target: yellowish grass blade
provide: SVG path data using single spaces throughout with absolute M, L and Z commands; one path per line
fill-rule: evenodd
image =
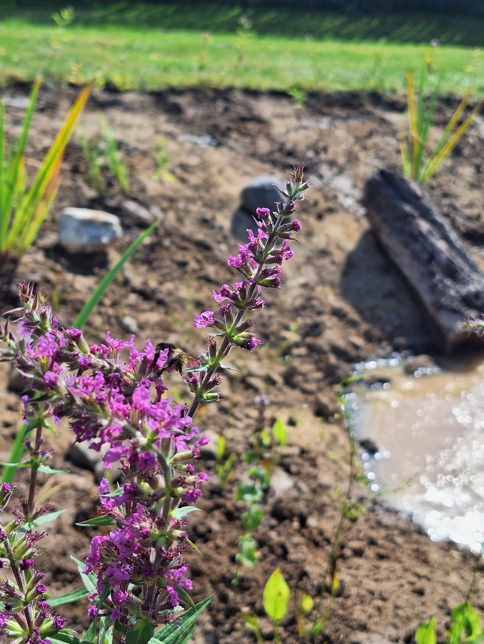
M 431 177 L 438 167 L 452 151 L 464 135 L 474 120 L 475 117 L 479 112 L 482 106 L 484 98 L 479 101 L 479 102 L 459 128 L 454 133 L 436 156 L 430 159 L 422 175 L 422 182 Z
M 75 126 L 85 105 L 91 89 L 91 85 L 87 85 L 82 91 L 69 112 L 51 147 L 43 161 L 21 208 L 17 209 L 8 234 L 8 247 L 15 247 L 17 238 L 34 223 L 34 219 L 38 223 L 36 216 L 36 207 L 41 205 L 44 194 L 55 180 L 60 168 L 60 163 L 67 144 Z M 43 215 L 39 225 L 36 225 L 37 232 L 48 211 L 41 208 Z M 22 243 L 23 253 L 29 247 Z M 31 243 L 35 240 L 33 236 Z

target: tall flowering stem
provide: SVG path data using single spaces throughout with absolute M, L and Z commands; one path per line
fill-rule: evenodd
M 106 618 L 112 623 L 115 643 L 122 644 L 129 633 L 137 632 L 134 642 L 147 644 L 156 626 L 176 620 L 180 603 L 194 606 L 188 593 L 192 587 L 184 554 L 194 547 L 186 534 L 187 515 L 194 510 L 207 474 L 195 470 L 194 464 L 207 440 L 191 422 L 199 405 L 220 400 L 220 394 L 214 390 L 221 381 L 219 371 L 225 367 L 223 361 L 235 345 L 250 351 L 263 342 L 253 334 L 254 323 L 245 314 L 266 306 L 260 295 L 265 288 L 280 288 L 283 262 L 294 256 L 288 244 L 302 225 L 292 217 L 309 184 L 303 180 L 303 169 L 297 167 L 283 190 L 275 212 L 261 207 L 257 210 L 258 235 L 249 230 L 249 241 L 227 260 L 243 279 L 230 287 L 225 284 L 212 296 L 220 306 L 218 318 L 213 311 L 206 311 L 194 319 L 194 327 L 214 329 L 197 364 L 183 371 L 184 378 L 194 395 L 192 406 L 176 404 L 166 393 L 161 374 L 172 367 L 169 348 L 147 342 L 142 353 L 134 348 L 134 335 L 127 341 L 112 339 L 108 331 L 104 344 L 89 346 L 79 329 L 61 329 L 45 296 L 30 284 L 20 284 L 21 307 L 4 315 L 16 317 L 16 334 L 8 320 L 0 330 L 0 361 L 9 361 L 25 380 L 27 393 L 23 398 L 27 431 L 37 430 L 33 446 L 27 441 L 31 479 L 29 497 L 16 511 L 16 519 L 0 531 L 0 567 L 11 567 L 16 584 L 5 582 L 0 588 L 4 608 L 0 616 L 0 629 L 15 639 L 15 644 L 40 644 L 64 627 L 64 620 L 52 616 L 44 597 L 43 574 L 31 570 L 36 552 L 34 545 L 40 537 L 32 532 L 36 520 L 50 508 L 36 508 L 35 493 L 38 471 L 52 472 L 45 464 L 52 452 L 42 448 L 42 430 L 67 417 L 77 442 L 88 441 L 89 447 L 102 453 L 102 462 L 107 469 L 117 463 L 123 474 L 123 483 L 113 490 L 107 478 L 99 484 L 100 516 L 85 524 L 110 526 L 110 534 L 93 537 L 83 573 L 95 581 L 95 589 L 90 595 L 89 615 L 95 628 L 98 618 Z M 0 493 L 0 510 L 5 506 L 12 490 L 5 484 Z
M 239 244 L 239 252 L 237 256 L 229 256 L 227 264 L 236 269 L 242 278 L 241 282 L 235 283 L 232 288 L 224 283 L 219 292 L 213 291 L 214 300 L 221 305 L 219 309 L 220 318 L 216 318 L 213 311 L 207 311 L 194 318 L 194 326 L 198 328 L 213 328 L 217 331 L 209 338 L 207 351 L 200 356 L 200 365 L 198 378 L 192 370 L 186 380 L 195 395 L 188 414 L 192 419 L 200 404 L 214 402 L 220 399 L 220 395 L 212 390 L 220 383 L 220 377 L 217 372 L 224 367 L 223 361 L 235 345 L 251 351 L 262 342 L 252 331 L 254 324 L 250 319 L 243 320 L 247 313 L 264 308 L 266 304 L 260 295 L 265 288 L 280 288 L 282 272 L 281 266 L 284 260 L 290 260 L 294 254 L 287 243 L 294 239 L 293 234 L 301 230 L 301 222 L 293 219 L 298 203 L 305 198 L 304 192 L 311 186 L 303 179 L 303 167 L 297 167 L 291 175 L 291 179 L 286 183 L 284 192 L 280 190 L 282 200 L 277 205 L 277 210 L 273 212 L 266 208 L 257 208 L 257 236 L 251 229 L 247 230 L 249 241 L 246 245 Z M 215 337 L 222 337 L 222 342 L 218 348 Z

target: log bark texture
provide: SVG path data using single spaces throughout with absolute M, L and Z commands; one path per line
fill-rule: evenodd
M 384 170 L 379 170 L 367 182 L 363 202 L 370 222 L 378 238 L 390 257 L 399 268 L 414 290 L 431 319 L 432 328 L 437 342 L 445 353 L 449 354 L 459 346 L 476 340 L 462 327 L 466 318 L 480 316 L 484 311 L 484 276 L 466 251 L 465 245 L 451 225 L 442 215 L 427 193 L 420 185 L 401 176 Z

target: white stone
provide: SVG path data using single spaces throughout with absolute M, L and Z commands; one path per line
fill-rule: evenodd
M 114 240 L 122 236 L 122 229 L 118 216 L 101 211 L 81 208 L 64 208 L 58 223 L 58 234 L 61 245 L 70 253 L 91 253 L 103 250 Z

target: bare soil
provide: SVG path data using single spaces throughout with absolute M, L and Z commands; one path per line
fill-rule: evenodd
M 241 371 L 223 384 L 224 403 L 208 407 L 196 422 L 204 431 L 225 433 L 230 451 L 237 452 L 236 479 L 223 491 L 218 484 L 212 459 L 201 464 L 212 475 L 191 530 L 202 556 L 191 559 L 196 601 L 214 595 L 195 635 L 196 644 L 252 642 L 253 637 L 241 623 L 241 611 L 258 614 L 264 639 L 272 640 L 271 626 L 263 615 L 262 587 L 273 570 L 280 565 L 295 597 L 302 589 L 317 598 L 339 516 L 337 486 L 344 487 L 348 476 L 348 446 L 345 431 L 332 416 L 334 386 L 358 361 L 388 356 L 394 351 L 432 352 L 432 333 L 409 289 L 374 240 L 359 203 L 364 183 L 376 167 L 399 168 L 398 132 L 405 118 L 403 102 L 356 96 L 309 98 L 301 109 L 285 96 L 241 93 L 189 91 L 155 95 L 94 92 L 79 128 L 89 135 L 99 130 L 97 111 L 101 109 L 123 143 L 131 171 L 131 197 L 147 206 L 158 205 L 165 215 L 161 224 L 125 268 L 94 313 L 87 328 L 90 341 L 101 341 L 108 328 L 113 336 L 129 337 L 122 320 L 126 316 L 136 319 L 140 347 L 148 338 L 176 342 L 195 354 L 205 340 L 191 325 L 192 313 L 212 308 L 211 290 L 235 278 L 225 263 L 236 242 L 230 233 L 232 215 L 238 207 L 240 190 L 259 174 L 275 173 L 283 177 L 292 165 L 303 163 L 314 186 L 300 212 L 303 228 L 295 258 L 288 263 L 284 290 L 268 294 L 268 307 L 257 316 L 257 326 L 266 346 L 253 355 L 234 351 L 231 362 Z M 357 643 L 411 642 L 418 625 L 436 614 L 441 638 L 452 606 L 465 599 L 475 562 L 474 556 L 450 543 L 434 543 L 406 517 L 395 514 L 382 497 L 371 498 L 356 485 L 355 494 L 366 510 L 345 526 L 338 561 L 338 575 L 343 587 L 326 627 L 325 641 Z M 16 304 L 16 281 L 33 278 L 50 293 L 62 325 L 70 325 L 102 276 L 142 229 L 85 184 L 86 167 L 79 143 L 74 140 L 67 149 L 62 172 L 64 180 L 51 217 L 11 279 L 3 278 L 0 300 L 0 312 Z M 279 418 L 289 424 L 290 436 L 281 461 L 279 480 L 264 499 L 265 520 L 256 536 L 260 559 L 255 569 L 244 569 L 238 585 L 232 586 L 243 505 L 233 499 L 236 485 L 247 478 L 247 465 L 241 461 L 257 417 L 253 398 L 263 392 L 271 398 L 266 422 Z M 42 561 L 50 588 L 57 594 L 79 588 L 76 569 L 68 554 L 85 558 L 92 534 L 74 524 L 93 515 L 96 506 L 94 474 L 65 460 L 72 439 L 66 426 L 49 440 L 56 448 L 55 465 L 70 470 L 46 485 L 61 485 L 50 498 L 65 513 L 49 527 Z M 429 185 L 434 198 L 464 237 L 474 258 L 482 264 L 484 186 L 483 173 L 484 128 L 477 123 Z M 65 206 L 100 207 L 121 216 L 125 234 L 104 256 L 69 256 L 57 245 L 55 221 Z M 28 152 L 27 168 L 33 172 L 59 126 L 76 91 L 69 88 L 41 92 Z M 8 367 L 0 366 L 0 460 L 4 461 L 20 423 L 21 403 L 18 395 L 7 390 Z M 154 180 L 153 149 L 159 138 L 166 140 L 175 182 Z M 281 626 L 281 639 L 286 644 L 299 641 L 293 606 Z M 86 623 L 85 603 L 63 609 L 78 630 Z M 8 132 L 18 132 L 24 112 L 7 106 Z M 450 101 L 439 104 L 438 127 L 443 127 L 454 105 Z M 484 610 L 483 584 L 480 577 L 470 601 Z M 204 149 L 183 135 L 212 136 L 214 145 Z M 181 397 L 186 391 L 177 373 L 168 378 Z M 24 87 L 5 89 L 8 96 L 27 95 Z M 17 495 L 25 494 L 25 484 L 20 476 Z M 118 193 L 110 181 L 107 198 Z

